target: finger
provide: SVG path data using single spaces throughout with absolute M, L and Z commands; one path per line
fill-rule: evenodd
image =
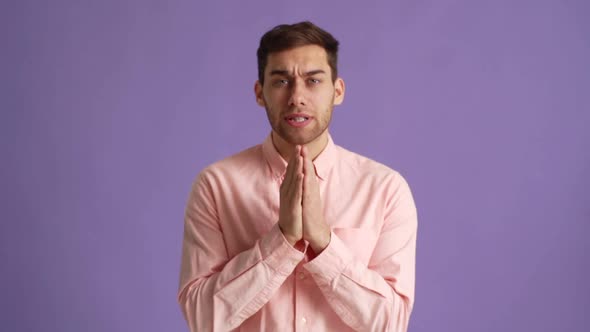
M 300 203 L 301 202 L 303 191 L 303 182 L 304 178 L 303 169 L 303 157 L 299 156 L 298 155 L 297 162 L 298 160 L 297 165 L 298 166 L 297 171 L 297 176 L 296 191 L 297 189 L 296 196 Z
M 314 172 L 313 165 L 313 164 L 309 155 L 309 151 L 307 147 L 305 145 L 302 149 L 301 153 L 303 157 L 303 163 L 304 161 L 303 170 L 305 174 L 311 174 Z M 310 167 L 310 163 L 311 165 L 311 170 Z
M 288 194 L 292 197 L 296 198 L 298 195 L 298 191 L 302 190 L 301 189 L 300 187 L 303 179 L 302 164 L 303 164 L 302 157 L 298 155 L 296 159 L 295 157 L 294 165 L 294 169 L 292 177 L 292 181 L 289 185 Z
M 301 174 L 303 177 L 304 171 L 303 172 L 304 163 L 304 159 L 300 154 L 297 159 L 297 165 L 296 163 L 297 168 L 296 170 L 297 174 Z
M 297 145 L 293 154 L 289 160 L 287 166 L 284 179 L 283 180 L 282 186 L 290 186 L 293 181 L 293 175 L 296 162 L 295 163 L 296 158 L 299 145 L 298 147 Z
M 307 180 L 313 180 L 315 177 L 315 168 L 313 164 L 313 161 L 307 156 L 306 155 L 303 159 L 303 171 L 307 178 Z
M 303 145 L 305 146 L 302 146 L 301 150 L 301 154 L 304 158 L 308 156 L 309 152 L 307 146 Z
M 303 161 L 303 170 L 302 168 L 304 175 L 306 172 L 307 166 L 306 164 L 308 156 L 308 148 L 305 146 L 303 146 L 301 150 L 301 153 Z
M 299 171 L 293 172 L 292 181 L 285 189 L 284 194 L 286 201 L 290 202 L 291 208 L 296 208 L 296 206 L 301 206 L 302 202 L 302 183 L 304 177 L 302 171 L 298 170 Z M 300 155 L 295 162 L 297 168 L 301 169 L 302 161 Z
M 289 179 L 287 183 L 288 187 L 292 187 L 296 181 L 296 176 L 300 167 L 301 161 L 299 156 L 301 147 L 297 145 L 293 154 L 291 158 L 290 165 L 292 164 L 292 168 L 290 170 Z

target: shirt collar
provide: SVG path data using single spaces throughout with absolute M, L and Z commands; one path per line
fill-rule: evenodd
M 278 178 L 282 178 L 286 171 L 287 163 L 277 151 L 272 141 L 272 133 L 270 133 L 262 144 L 262 149 L 263 155 L 270 167 L 274 177 Z M 331 168 L 335 162 L 336 156 L 336 148 L 330 134 L 328 132 L 328 141 L 326 146 L 322 152 L 317 156 L 313 162 L 315 167 L 316 175 L 322 180 L 326 179 Z

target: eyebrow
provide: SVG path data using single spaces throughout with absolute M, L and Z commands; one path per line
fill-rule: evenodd
M 270 72 L 270 76 L 274 76 L 278 75 L 279 76 L 287 76 L 287 77 L 291 76 L 288 70 L 273 70 Z M 304 73 L 304 76 L 312 76 L 318 74 L 325 74 L 325 71 L 321 69 L 317 69 L 319 70 L 314 70 Z

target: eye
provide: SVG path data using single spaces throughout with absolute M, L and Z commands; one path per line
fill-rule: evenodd
M 273 81 L 273 86 L 277 87 L 286 86 L 289 84 L 289 80 L 285 79 L 280 79 Z
M 318 79 L 314 78 L 310 78 L 309 81 L 309 82 L 313 84 L 318 84 L 322 82 Z

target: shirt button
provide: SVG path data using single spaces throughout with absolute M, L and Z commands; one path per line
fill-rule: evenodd
M 303 279 L 306 277 L 304 273 L 303 272 L 299 272 L 298 275 L 298 279 L 302 280 Z
M 304 324 L 308 323 L 307 322 L 306 318 L 304 317 L 302 317 L 301 322 Z

